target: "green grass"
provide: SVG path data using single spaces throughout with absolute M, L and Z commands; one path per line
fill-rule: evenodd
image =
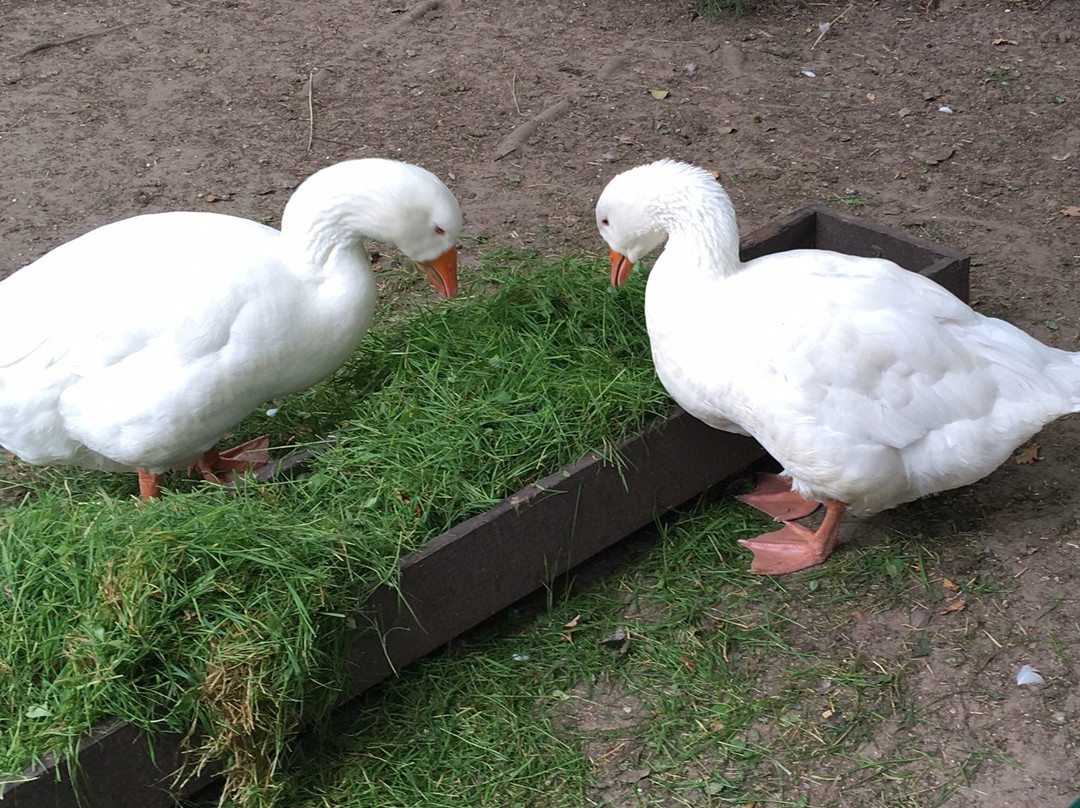
M 712 17 L 730 13 L 737 17 L 741 16 L 745 8 L 750 5 L 750 0 L 698 0 L 697 5 L 698 13 L 704 17 Z
M 869 548 L 842 551 L 814 576 L 777 580 L 747 573 L 747 553 L 735 543 L 767 526 L 748 509 L 727 499 L 701 502 L 658 526 L 657 541 L 621 551 L 622 566 L 603 563 L 519 606 L 402 673 L 336 720 L 283 765 L 283 803 L 301 808 L 507 807 L 578 808 L 610 803 L 685 806 L 838 804 L 800 801 L 836 782 L 851 792 L 845 805 L 926 806 L 948 797 L 988 754 L 977 749 L 950 769 L 942 763 L 934 740 L 910 740 L 898 730 L 913 712 L 902 685 L 908 664 L 886 665 L 842 640 L 852 608 L 888 608 L 906 592 L 924 589 L 919 571 L 929 561 L 917 544 L 900 538 Z M 603 642 L 620 629 L 630 638 L 624 649 Z M 897 557 L 904 569 L 875 579 Z M 878 754 L 866 751 L 871 740 L 881 746 Z M 810 584 L 829 580 L 828 592 Z
M 276 416 L 252 418 L 237 431 L 240 436 L 267 431 L 281 443 L 305 443 L 334 435 L 337 444 L 318 455 L 312 474 L 294 481 L 242 485 L 233 492 L 174 475 L 165 499 L 136 503 L 133 476 L 54 471 L 17 484 L 27 491 L 20 502 L 0 509 L 0 773 L 13 773 L 44 752 L 70 750 L 78 736 L 109 715 L 152 729 L 208 732 L 204 753 L 225 757 L 238 794 L 271 787 L 281 751 L 301 715 L 317 717 L 327 708 L 340 681 L 340 651 L 355 629 L 350 618 L 373 584 L 394 579 L 398 559 L 450 527 L 591 450 L 613 455 L 612 443 L 668 409 L 669 401 L 654 378 L 642 320 L 642 283 L 616 294 L 608 286 L 606 264 L 578 259 L 543 261 L 531 253 L 490 254 L 471 280 L 485 294 L 405 315 L 372 330 L 355 359 L 317 390 L 280 402 Z

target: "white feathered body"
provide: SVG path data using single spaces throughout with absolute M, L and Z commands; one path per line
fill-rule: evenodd
M 647 279 L 646 318 L 656 370 L 665 387 L 685 410 L 716 428 L 753 435 L 783 466 L 795 490 L 808 499 L 844 501 L 856 512 L 877 512 L 931 493 L 969 484 L 988 474 L 1049 421 L 1080 409 L 1080 362 L 1077 355 L 1050 348 L 1010 324 L 980 315 L 939 285 L 884 260 L 853 257 L 829 251 L 799 250 L 767 256 L 741 265 L 731 259 L 722 260 L 689 228 L 673 233 Z
M 349 356 L 370 324 L 375 304 L 375 283 L 359 240 L 328 258 L 351 263 L 350 271 L 295 272 L 307 259 L 298 248 L 293 255 L 278 231 L 246 219 L 210 213 L 175 212 L 139 216 L 101 227 L 59 247 L 0 283 L 0 445 L 32 464 L 72 464 L 111 471 L 141 468 L 156 472 L 189 464 L 256 407 L 274 397 L 302 390 L 331 373 Z

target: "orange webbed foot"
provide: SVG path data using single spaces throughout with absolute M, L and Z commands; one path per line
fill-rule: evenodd
M 736 498 L 750 506 L 771 516 L 778 521 L 791 521 L 809 516 L 820 508 L 822 503 L 806 499 L 791 489 L 790 480 L 777 474 L 758 473 L 756 479 L 756 488 L 749 493 Z

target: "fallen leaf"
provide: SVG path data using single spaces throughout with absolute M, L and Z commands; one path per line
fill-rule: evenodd
M 692 672 L 696 672 L 696 667 L 693 661 L 684 655 L 680 655 L 680 658 L 686 668 Z
M 640 781 L 651 775 L 651 769 L 641 769 L 639 770 L 632 770 L 620 772 L 614 779 L 625 784 L 632 784 Z
M 1069 217 L 1080 217 L 1080 206 L 1072 205 L 1074 206 L 1069 206 L 1061 210 L 1062 214 Z
M 872 92 L 868 92 L 867 94 L 866 92 L 866 98 L 870 101 L 872 102 L 876 100 L 876 94 Z
M 954 582 L 948 578 L 944 578 L 941 583 L 942 587 L 951 591 L 959 591 L 960 587 Z
M 1016 464 L 1025 465 L 1031 464 L 1039 459 L 1040 446 L 1034 443 L 1016 453 L 1015 460 Z
M 899 110 L 898 115 L 902 118 L 906 117 L 911 114 L 911 109 L 904 107 Z
M 1015 40 L 1013 40 L 1002 38 L 994 38 L 992 45 L 1000 45 L 1004 44 L 1016 46 L 1019 43 Z
M 666 98 L 670 95 L 670 91 L 665 89 L 649 89 L 649 93 L 653 98 L 658 100 L 662 100 Z
M 821 718 L 825 720 L 829 719 L 836 713 L 832 708 L 824 710 L 821 714 Z
M 570 621 L 564 624 L 563 628 L 568 629 L 572 629 L 577 627 L 581 624 L 582 617 L 579 613 Z
M 944 615 L 965 610 L 967 605 L 967 600 L 959 599 L 954 601 L 939 611 L 939 615 Z

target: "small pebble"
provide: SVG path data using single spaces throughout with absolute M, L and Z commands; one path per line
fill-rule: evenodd
M 953 110 L 947 106 L 941 106 L 938 111 L 943 114 L 953 114 Z

